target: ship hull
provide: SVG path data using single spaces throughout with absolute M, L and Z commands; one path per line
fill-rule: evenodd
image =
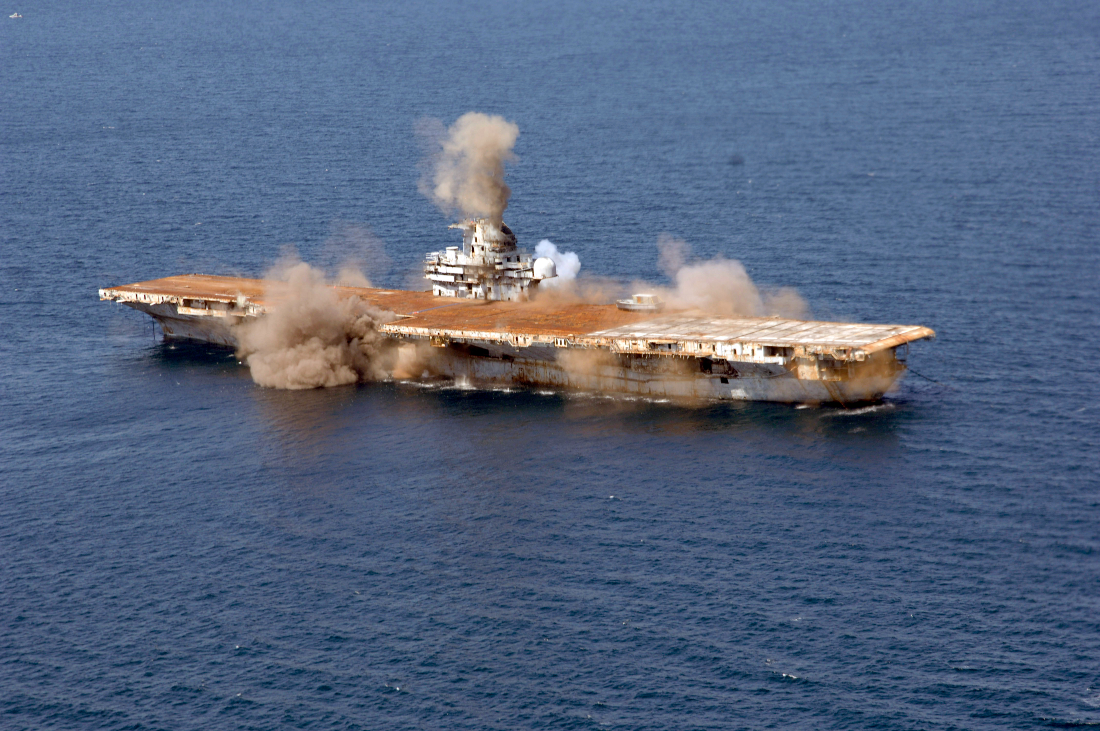
M 236 348 L 238 344 L 232 330 L 233 326 L 239 322 L 239 318 L 188 315 L 180 313 L 176 305 L 168 303 L 151 305 L 139 302 L 125 302 L 127 306 L 150 315 L 160 326 L 166 339 L 182 339 L 208 343 L 229 348 Z
M 664 314 L 622 311 L 613 305 L 543 302 L 491 302 L 432 296 L 429 292 L 336 287 L 339 296 L 356 298 L 390 318 L 376 327 L 396 347 L 409 347 L 425 360 L 427 373 L 473 384 L 559 388 L 673 399 L 852 404 L 882 399 L 905 373 L 909 342 L 934 337 L 934 332 L 922 326 L 822 322 L 772 318 L 721 318 L 690 312 Z M 117 301 L 154 317 L 167 338 L 194 340 L 232 348 L 237 346 L 236 325 L 267 316 L 279 303 L 279 293 L 260 280 L 202 275 L 184 275 L 100 290 L 100 299 Z
M 764 368 L 752 363 L 733 363 L 728 376 L 692 372 L 693 362 L 625 356 L 597 358 L 570 358 L 568 352 L 553 347 L 537 348 L 523 356 L 517 351 L 504 348 L 485 348 L 475 345 L 433 349 L 430 372 L 474 385 L 538 387 L 631 395 L 659 399 L 728 401 L 760 401 L 786 403 L 820 403 L 833 402 L 847 404 L 879 400 L 895 386 L 903 371 L 831 381 L 798 379 L 792 372 L 778 367 Z M 126 303 L 135 309 L 150 315 L 157 321 L 167 339 L 183 339 L 232 348 L 238 347 L 233 330 L 238 318 L 182 315 L 173 304 Z
M 651 359 L 620 357 L 616 363 L 576 364 L 568 359 L 555 359 L 555 353 L 548 353 L 542 358 L 513 359 L 470 355 L 466 350 L 447 347 L 433 361 L 433 370 L 445 376 L 473 385 L 540 387 L 631 395 L 657 399 L 727 401 L 758 401 L 801 404 L 808 403 L 832 403 L 849 404 L 878 401 L 895 388 L 905 371 L 904 367 L 895 367 L 879 373 L 856 374 L 846 379 L 829 381 L 800 379 L 788 370 L 760 370 L 750 363 L 733 363 L 732 369 L 740 374 L 723 376 L 697 372 L 692 361 L 681 362 L 679 368 L 653 368 Z

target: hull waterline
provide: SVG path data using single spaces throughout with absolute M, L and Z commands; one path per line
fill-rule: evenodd
M 695 315 L 621 311 L 613 305 L 580 305 L 444 300 L 428 293 L 340 287 L 339 292 L 396 313 L 394 321 L 378 327 L 397 347 L 432 347 L 431 372 L 473 384 L 562 388 L 676 399 L 849 404 L 880 400 L 906 372 L 905 357 L 910 342 L 935 335 L 921 326 L 866 325 L 851 323 L 823 323 L 773 318 L 715 319 Z M 118 301 L 155 318 L 167 338 L 188 339 L 231 348 L 237 347 L 236 326 L 266 315 L 277 303 L 260 280 L 189 275 L 100 290 L 101 299 Z

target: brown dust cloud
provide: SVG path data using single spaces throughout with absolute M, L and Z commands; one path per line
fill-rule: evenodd
M 793 288 L 781 288 L 770 291 L 761 291 L 749 276 L 741 262 L 719 256 L 709 260 L 693 261 L 690 244 L 666 233 L 658 236 L 659 268 L 673 283 L 672 287 L 649 287 L 666 301 L 668 309 L 674 311 L 693 311 L 716 317 L 751 317 L 774 316 L 804 319 L 808 313 L 807 304 Z
M 347 263 L 333 280 L 322 271 L 290 255 L 280 260 L 265 276 L 267 299 L 274 304 L 266 315 L 234 326 L 240 360 L 249 367 L 253 380 L 261 386 L 282 389 L 310 389 L 397 378 L 415 378 L 430 370 L 430 348 L 397 344 L 377 331 L 379 325 L 398 319 L 396 314 L 375 307 L 337 285 L 368 287 L 370 283 L 359 267 Z M 564 276 L 539 294 L 538 300 L 604 303 L 627 292 L 655 292 L 666 302 L 666 312 L 696 313 L 714 317 L 806 316 L 806 304 L 794 289 L 760 291 L 739 261 L 720 257 L 701 261 L 693 259 L 690 244 L 666 233 L 658 236 L 659 267 L 671 282 L 671 287 L 637 282 L 629 288 L 601 278 L 577 278 L 581 260 L 572 252 L 561 252 L 549 241 L 540 242 L 540 255 L 552 255 Z M 500 226 L 512 192 L 505 181 L 505 164 L 517 160 L 513 150 L 519 135 L 518 125 L 499 116 L 469 111 L 447 128 L 438 120 L 421 120 L 416 131 L 428 147 L 419 189 L 448 216 L 483 217 Z M 381 251 L 380 241 L 372 240 L 373 257 Z M 355 233 L 355 240 L 363 240 L 366 234 Z
M 428 163 L 425 167 L 426 173 L 420 183 L 420 190 L 446 214 L 474 218 L 487 218 L 498 228 L 503 222 L 503 215 L 512 192 L 505 182 L 505 163 L 516 161 L 513 148 L 519 135 L 518 126 L 500 116 L 468 111 L 446 130 L 438 120 L 423 120 L 418 129 L 428 148 Z
M 250 369 L 253 380 L 261 386 L 285 389 L 305 389 L 335 386 L 380 379 L 388 376 L 388 368 L 396 359 L 396 347 L 377 331 L 377 325 L 397 319 L 394 314 L 374 307 L 355 296 L 345 296 L 332 286 L 322 271 L 293 258 L 285 258 L 265 275 L 266 296 L 275 303 L 266 315 L 236 325 L 237 355 Z

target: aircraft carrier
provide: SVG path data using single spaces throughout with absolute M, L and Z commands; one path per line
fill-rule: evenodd
M 432 292 L 337 286 L 336 291 L 394 315 L 377 329 L 398 343 L 434 345 L 432 367 L 436 373 L 472 383 L 540 386 L 688 399 L 854 404 L 881 399 L 905 373 L 909 343 L 936 336 L 924 326 L 806 321 L 773 317 L 720 318 L 700 312 L 664 310 L 659 299 L 644 293 L 614 304 L 585 304 L 537 296 L 539 284 L 557 274 L 551 259 L 534 259 L 519 249 L 509 228 L 480 219 L 463 222 L 463 245 L 426 255 L 425 276 L 432 284 Z M 191 274 L 101 289 L 99 299 L 116 301 L 155 317 L 167 338 L 188 338 L 235 348 L 234 326 L 278 307 L 277 290 L 263 280 Z

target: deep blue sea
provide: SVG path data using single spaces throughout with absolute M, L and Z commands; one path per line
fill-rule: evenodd
M 6 2 L 0 15 L 0 729 L 1032 729 L 1100 725 L 1100 7 L 1094 2 L 446 2 Z M 293 393 L 257 387 L 230 353 L 164 342 L 145 316 L 97 298 L 97 288 L 186 272 L 258 276 L 289 246 L 320 267 L 385 242 L 367 273 L 381 286 L 406 287 L 427 252 L 455 242 L 448 219 L 417 191 L 423 151 L 417 125 L 476 111 L 502 115 L 520 126 L 506 220 L 529 250 L 542 237 L 580 255 L 584 275 L 659 282 L 656 241 L 661 232 L 687 239 L 699 256 L 738 258 L 760 285 L 797 287 L 817 318 L 930 325 L 940 337 L 912 348 L 912 373 L 883 405 L 853 410 L 758 404 L 690 406 L 579 394 L 419 388 L 390 382 Z

